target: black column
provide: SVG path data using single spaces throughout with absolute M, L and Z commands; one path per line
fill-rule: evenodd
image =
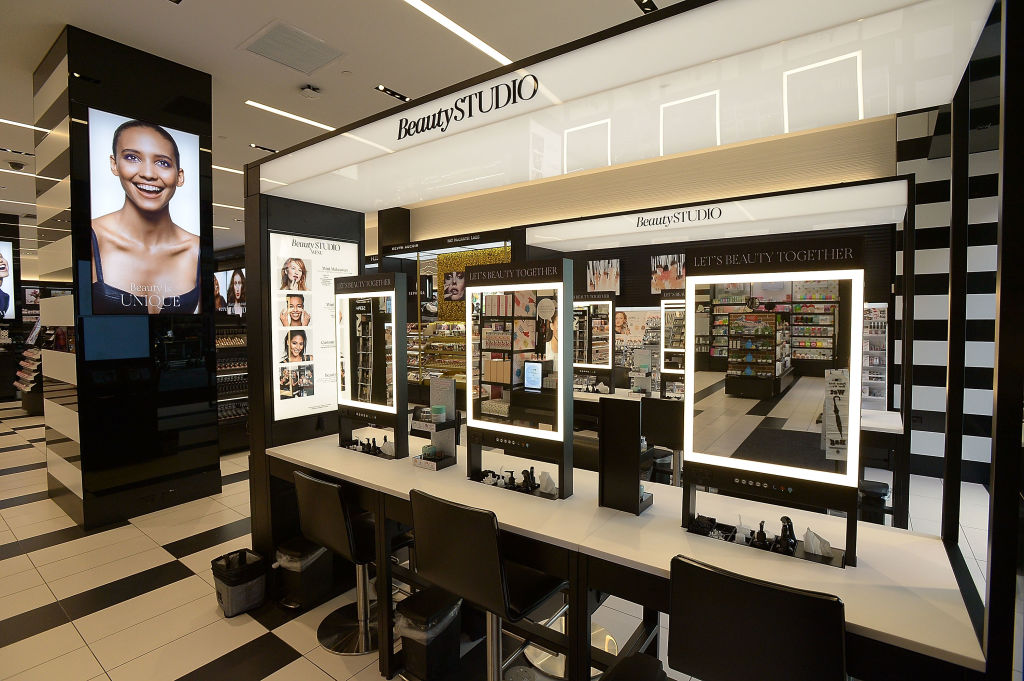
M 411 215 L 409 210 L 399 207 L 382 210 L 378 212 L 378 253 L 383 254 L 384 247 L 407 243 L 411 241 L 410 223 Z

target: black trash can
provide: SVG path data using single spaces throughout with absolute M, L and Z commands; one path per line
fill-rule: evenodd
M 280 605 L 293 610 L 307 608 L 320 604 L 329 593 L 333 582 L 333 554 L 325 548 L 302 537 L 296 537 L 282 544 L 277 548 L 276 556 L 281 594 Z
M 417 681 L 435 681 L 458 669 L 460 661 L 460 638 L 461 624 L 460 613 L 461 599 L 437 587 L 432 587 L 415 593 L 397 605 L 396 630 L 401 637 L 406 676 Z
M 217 599 L 226 617 L 232 617 L 257 607 L 263 603 L 265 588 L 265 565 L 262 556 L 247 549 L 240 549 L 210 561 L 215 582 Z
M 859 520 L 885 525 L 885 512 L 886 504 L 889 494 L 889 487 L 888 483 L 865 480 L 859 482 Z

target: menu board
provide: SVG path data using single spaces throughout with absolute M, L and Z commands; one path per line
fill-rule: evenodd
M 279 420 L 332 411 L 337 408 L 337 385 L 334 278 L 358 275 L 358 244 L 310 237 L 270 233 L 271 270 L 268 278 L 271 315 L 269 324 L 273 367 L 273 379 L 277 384 L 274 405 L 274 419 Z

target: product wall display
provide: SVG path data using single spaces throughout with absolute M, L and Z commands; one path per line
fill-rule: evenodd
M 358 269 L 358 246 L 354 243 L 270 233 L 271 270 L 269 298 L 271 311 L 270 328 L 272 358 L 274 369 L 273 380 L 276 384 L 273 419 L 278 420 L 331 411 L 337 407 L 338 368 L 335 363 L 336 345 L 334 278 L 355 275 Z
M 862 401 L 864 409 L 886 410 L 888 401 L 887 390 L 888 338 L 888 303 L 864 303 L 864 329 L 862 347 L 863 354 Z
M 393 359 L 395 334 L 393 319 L 395 293 L 390 291 L 381 293 L 344 293 L 335 295 L 338 378 L 338 403 L 342 405 L 395 408 L 395 371 Z
M 15 291 L 13 250 L 12 241 L 0 240 L 0 319 L 10 320 L 15 318 Z
M 92 313 L 97 314 L 193 314 L 201 312 L 199 136 L 164 127 L 153 121 L 141 121 L 89 108 L 89 167 L 92 252 Z
M 661 370 L 666 373 L 679 374 L 684 373 L 685 355 L 685 313 L 686 303 L 685 299 L 663 299 L 661 307 L 662 314 L 661 335 Z
M 596 369 L 611 371 L 612 367 L 613 319 L 613 303 L 610 299 L 605 301 L 592 300 L 575 301 L 573 305 L 573 367 Z
M 245 267 L 215 272 L 214 277 L 214 307 L 215 311 L 237 316 L 245 315 L 246 308 L 246 280 Z

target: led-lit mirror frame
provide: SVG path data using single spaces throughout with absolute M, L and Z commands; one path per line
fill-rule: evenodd
M 556 417 L 557 429 L 552 431 L 486 421 L 477 419 L 474 410 L 473 390 L 475 365 L 473 359 L 473 294 L 498 294 L 513 293 L 517 291 L 554 290 L 558 299 L 556 307 L 559 320 L 559 337 L 565 340 L 567 329 L 570 340 L 572 327 L 568 314 L 562 281 L 504 285 L 496 283 L 491 285 L 466 287 L 466 309 L 467 397 L 466 401 L 468 426 L 499 432 L 558 441 L 563 440 L 565 413 L 560 399 L 556 399 Z M 564 367 L 558 366 L 559 382 L 570 378 Z
M 660 359 L 660 369 L 663 374 L 673 374 L 677 375 L 686 374 L 686 370 L 690 366 L 691 358 L 684 354 L 686 365 L 683 369 L 666 368 L 665 363 L 666 341 L 666 336 L 668 332 L 665 322 L 666 310 L 683 308 L 684 316 L 688 307 L 685 299 L 666 299 L 662 298 L 660 306 L 661 310 Z M 685 321 L 688 331 L 690 322 L 690 318 L 687 315 Z M 684 353 L 688 333 L 686 338 L 684 338 Z M 668 348 L 677 352 L 680 348 Z M 688 376 L 686 380 L 691 380 Z
M 394 320 L 395 300 L 395 291 L 372 291 L 335 294 L 335 319 L 337 352 L 342 353 L 342 363 L 345 374 L 344 389 L 338 376 L 338 404 L 390 413 L 397 413 L 397 404 L 395 362 L 391 362 L 391 406 L 356 400 L 351 398 L 351 388 L 353 384 L 352 361 L 348 316 L 350 312 L 348 302 L 354 299 L 387 299 L 389 307 L 392 311 L 392 320 Z M 392 346 L 398 341 L 397 330 L 392 322 Z M 340 321 L 338 318 L 338 310 L 344 310 L 345 314 Z
M 744 274 L 696 275 L 686 278 L 686 331 L 684 405 L 684 460 L 738 470 L 743 470 L 857 488 L 859 481 L 860 431 L 861 415 L 861 387 L 864 271 L 860 269 Z M 695 452 L 693 448 L 694 420 L 695 292 L 698 287 L 705 288 L 709 285 L 730 282 L 746 283 L 772 281 L 807 281 L 811 280 L 849 280 L 851 284 L 850 301 L 840 303 L 850 305 L 850 347 L 849 366 L 850 372 L 849 401 L 850 409 L 847 444 L 846 474 L 830 473 L 782 465 Z
M 573 305 L 573 309 L 582 308 L 588 308 L 595 305 L 607 305 L 609 312 L 609 352 L 607 364 L 585 363 L 581 363 L 573 362 L 573 368 L 584 368 L 597 369 L 611 371 L 613 366 L 614 346 L 614 320 L 612 317 L 612 311 L 614 307 L 612 300 L 587 300 L 583 301 L 574 301 Z

